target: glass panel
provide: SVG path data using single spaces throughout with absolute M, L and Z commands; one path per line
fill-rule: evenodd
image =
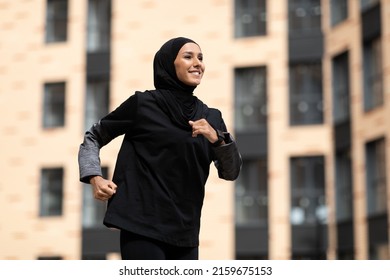
M 322 84 L 322 71 L 320 63 L 313 63 L 311 64 L 298 64 L 290 66 L 290 122 L 292 125 L 321 124 L 323 121 L 323 107 Z
M 346 0 L 331 0 L 330 4 L 331 6 L 331 24 L 334 25 L 335 25 L 341 22 L 347 18 L 348 16 L 348 1 Z
M 324 189 L 325 185 L 324 178 L 324 170 L 323 157 L 303 157 L 299 158 L 291 158 L 291 211 L 290 215 L 292 224 L 295 225 L 309 224 L 313 225 L 320 224 L 325 224 L 327 221 L 327 208 L 325 202 L 325 193 Z
M 109 50 L 110 46 L 110 34 L 111 12 L 111 7 L 110 5 L 111 1 L 107 0 L 89 0 L 88 9 L 88 15 L 87 50 L 90 54 L 92 52 L 105 51 Z
M 87 82 L 87 89 L 85 109 L 85 129 L 88 129 L 95 123 L 103 117 L 108 114 L 109 106 L 109 84 L 107 80 L 92 80 Z
M 51 169 L 42 169 L 41 174 L 41 191 L 40 212 L 40 216 L 55 216 L 62 215 L 63 186 L 63 168 L 53 168 Z
M 266 31 L 266 0 L 235 0 L 235 37 L 238 38 L 244 37 L 265 35 Z
M 93 197 L 93 192 L 91 184 L 83 184 L 83 213 L 82 222 L 83 228 L 90 228 L 103 227 L 103 221 L 106 209 L 106 202 L 99 201 Z M 102 167 L 102 174 L 104 178 L 108 177 L 108 167 Z
M 288 0 L 289 8 L 289 32 L 292 34 L 303 34 L 308 33 L 317 32 L 321 31 L 321 5 L 320 0 Z
M 267 167 L 265 158 L 260 160 L 244 160 L 242 172 L 236 182 L 236 224 L 240 225 L 251 224 L 262 224 L 266 225 L 268 220 L 268 198 L 267 175 Z
M 365 111 L 370 110 L 382 105 L 383 105 L 383 85 L 382 62 L 382 53 L 381 40 L 382 39 L 378 38 L 364 45 L 364 89 Z
M 267 121 L 267 108 L 266 85 L 266 71 L 265 67 L 255 67 L 251 68 L 241 68 L 235 70 L 235 124 L 236 131 L 244 131 L 265 129 Z
M 336 183 L 336 216 L 338 222 L 348 220 L 352 220 L 353 214 L 353 205 L 352 182 L 352 178 L 350 152 L 349 150 L 345 150 L 337 153 L 336 156 L 335 181 Z
M 380 2 L 380 0 L 360 0 L 361 10 L 364 11 L 369 9 L 374 6 Z
M 59 42 L 66 41 L 67 37 L 67 31 L 68 9 L 68 0 L 47 0 L 46 19 L 46 42 L 50 43 L 51 42 Z
M 387 181 L 386 174 L 386 156 L 385 143 L 384 139 L 380 139 L 367 144 L 366 149 L 367 163 L 366 161 L 367 171 L 367 200 L 368 214 L 371 215 L 379 214 L 387 212 L 387 204 L 386 181 Z
M 43 127 L 47 128 L 54 127 L 59 127 L 64 126 L 65 120 L 65 83 L 52 83 L 48 84 L 45 84 L 44 89 L 44 102 L 43 123 Z
M 349 64 L 348 53 L 344 53 L 337 56 L 333 60 L 333 71 L 332 75 L 333 81 L 332 88 L 333 86 L 333 119 L 334 123 L 338 123 L 343 122 L 350 119 L 350 108 L 349 85 Z

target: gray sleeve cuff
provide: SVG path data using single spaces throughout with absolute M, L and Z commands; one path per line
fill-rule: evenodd
M 230 134 L 226 134 L 226 144 L 213 148 L 215 153 L 216 159 L 214 163 L 218 171 L 219 177 L 223 179 L 232 181 L 238 178 L 242 165 L 242 159 L 237 147 L 236 142 Z

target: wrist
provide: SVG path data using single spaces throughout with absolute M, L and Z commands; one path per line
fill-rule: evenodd
M 217 129 L 216 130 L 217 140 L 212 143 L 211 143 L 213 147 L 218 147 L 225 143 L 224 140 L 225 138 L 223 132 Z
M 93 175 L 89 177 L 89 180 L 90 184 L 94 185 L 92 184 L 96 183 L 96 181 L 100 179 L 101 178 L 102 178 L 101 176 L 97 175 Z

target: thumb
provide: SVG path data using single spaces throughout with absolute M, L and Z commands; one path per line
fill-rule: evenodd
M 189 123 L 192 127 L 194 123 L 195 122 L 190 120 Z

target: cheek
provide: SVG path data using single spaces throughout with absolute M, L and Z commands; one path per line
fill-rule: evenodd
M 179 68 L 181 67 L 177 68 L 176 69 L 176 74 L 179 79 L 183 79 L 181 78 L 185 77 L 185 71 L 184 73 L 183 68 Z

